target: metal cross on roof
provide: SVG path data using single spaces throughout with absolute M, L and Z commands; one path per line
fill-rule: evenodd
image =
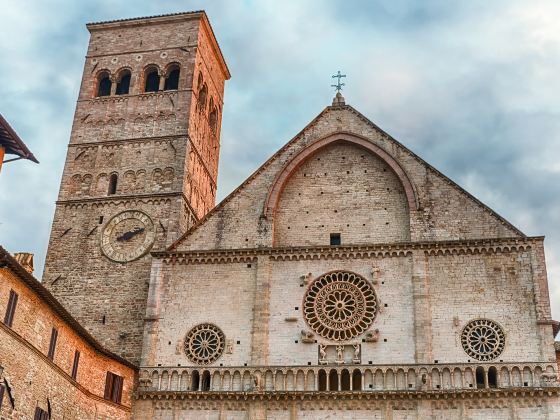
M 345 78 L 347 76 L 342 74 L 341 75 L 340 69 L 335 76 L 334 74 L 332 77 L 332 78 L 336 78 L 338 79 L 338 83 L 335 85 L 330 85 L 335 88 L 337 92 L 340 92 L 342 90 L 342 86 L 345 86 L 345 83 L 341 83 L 341 78 Z

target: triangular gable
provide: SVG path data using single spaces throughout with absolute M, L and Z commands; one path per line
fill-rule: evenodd
M 416 192 L 419 208 L 415 209 L 420 217 L 438 219 L 438 211 L 446 212 L 463 211 L 449 208 L 449 203 L 442 202 L 440 209 L 432 196 L 436 195 L 424 185 L 425 177 L 429 177 L 434 184 L 431 188 L 449 189 L 446 193 L 450 200 L 461 201 L 463 207 L 469 207 L 471 214 L 457 214 L 449 216 L 461 220 L 465 218 L 473 219 L 455 232 L 436 228 L 433 235 L 420 235 L 417 239 L 443 240 L 506 237 L 525 237 L 525 235 L 506 220 L 389 135 L 352 107 L 348 105 L 327 107 L 302 130 L 264 163 L 238 187 L 169 247 L 168 251 L 187 249 L 244 248 L 271 246 L 272 242 L 267 236 L 267 224 L 271 221 L 266 219 L 265 203 L 279 173 L 305 148 L 322 138 L 339 133 L 346 132 L 366 139 L 396 160 L 405 173 L 409 174 Z M 234 229 L 230 229 L 232 225 L 239 224 L 239 230 L 248 235 L 243 239 L 230 240 Z M 467 231 L 473 223 L 480 225 L 479 230 Z M 208 226 L 212 219 L 219 219 L 212 227 Z M 426 213 L 428 208 L 432 213 L 427 216 L 419 213 Z M 430 222 L 426 222 L 426 230 Z

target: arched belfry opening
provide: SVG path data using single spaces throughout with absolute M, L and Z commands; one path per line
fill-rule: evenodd
M 155 92 L 159 91 L 160 77 L 158 68 L 154 66 L 148 66 L 145 71 L 144 78 L 144 92 L 148 93 L 151 92 Z
M 173 64 L 168 68 L 167 73 L 167 74 L 164 85 L 164 90 L 176 90 L 179 88 L 179 84 L 180 68 L 178 64 Z
M 98 77 L 98 81 L 96 93 L 96 96 L 99 97 L 110 96 L 111 92 L 112 83 L 110 75 L 107 71 L 105 71 L 100 73 Z
M 417 208 L 416 198 L 412 184 L 404 171 L 392 156 L 368 140 L 358 136 L 344 134 L 330 136 L 312 143 L 293 157 L 277 175 L 267 197 L 264 213 L 273 220 L 273 246 L 332 246 L 410 241 L 410 211 Z
M 122 95 L 130 93 L 129 92 L 131 80 L 131 74 L 130 70 L 126 69 L 119 74 L 119 75 L 117 79 L 116 94 L 118 95 Z

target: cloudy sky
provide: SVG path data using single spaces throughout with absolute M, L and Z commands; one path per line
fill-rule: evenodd
M 0 111 L 42 163 L 18 162 L 6 164 L 0 177 L 0 243 L 10 251 L 33 251 L 40 278 L 88 40 L 86 22 L 201 9 L 206 9 L 233 76 L 226 86 L 218 199 L 223 198 L 270 155 L 312 120 L 333 98 L 330 75 L 341 69 L 347 76 L 344 94 L 348 102 L 393 136 L 530 235 L 546 235 L 546 248 L 554 318 L 560 319 L 560 32 L 560 3 L 556 0 L 477 0 L 467 1 L 436 0 L 276 1 L 146 1 L 2 0 L 0 34 Z

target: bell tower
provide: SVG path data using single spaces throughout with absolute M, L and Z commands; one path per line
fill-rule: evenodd
M 43 283 L 86 328 L 107 348 L 134 362 L 139 360 L 151 262 L 150 251 L 163 249 L 209 211 L 215 204 L 224 85 L 230 74 L 206 15 L 201 11 L 87 24 L 91 35 L 46 258 Z

